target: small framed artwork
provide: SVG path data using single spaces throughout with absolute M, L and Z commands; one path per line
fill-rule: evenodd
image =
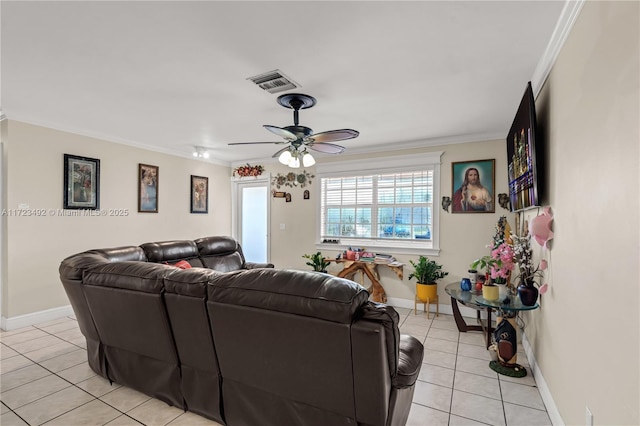
M 310 199 L 310 194 L 309 190 L 305 190 L 303 194 L 303 199 L 307 200 Z
M 208 178 L 199 176 L 191 175 L 191 183 L 190 187 L 191 191 L 191 204 L 190 213 L 208 213 Z
M 488 159 L 486 160 L 481 160 L 458 162 L 452 162 L 452 213 L 495 213 L 495 159 Z
M 64 154 L 64 192 L 63 209 L 83 209 L 98 210 L 100 197 L 100 160 L 86 157 Z
M 291 193 L 286 193 L 285 197 L 285 201 L 287 202 L 291 202 L 292 201 L 292 197 Z
M 147 213 L 158 213 L 158 197 L 159 175 L 159 170 L 158 166 L 139 164 L 138 171 L 138 212 Z

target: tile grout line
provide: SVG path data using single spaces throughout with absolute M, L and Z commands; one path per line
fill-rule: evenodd
M 97 400 L 114 409 L 120 414 L 116 418 L 124 415 L 139 423 L 143 424 L 142 423 L 107 402 L 102 400 L 101 397 L 97 397 L 86 390 L 78 386 L 74 383 L 52 371 L 46 367 L 35 361 L 27 357 L 23 354 L 18 354 L 23 356 L 31 361 L 36 365 L 48 371 L 50 374 L 55 376 L 70 384 L 70 386 L 64 388 L 50 394 L 49 394 L 16 408 L 17 409 L 21 408 L 30 404 L 38 401 L 62 391 L 71 387 L 78 389 L 92 397 L 93 399 L 79 405 L 52 418 L 47 420 L 44 424 L 53 420 L 76 409 L 96 400 Z M 30 424 L 21 417 L 11 408 L 8 405 L 4 404 L 10 410 L 28 424 Z M 22 386 L 24 386 L 35 381 L 33 380 L 29 382 L 11 389 L 17 389 Z M 107 395 L 121 388 L 117 388 L 110 391 L 102 395 L 103 396 Z M 143 402 L 131 408 L 132 410 L 143 404 Z M 83 363 L 81 363 L 80 363 L 68 368 L 72 368 Z M 64 356 L 65 354 L 59 355 Z M 151 397 L 148 398 L 152 399 Z M 101 376 L 95 375 L 101 377 Z
M 458 334 L 458 342 L 456 342 L 456 352 L 455 356 L 454 369 L 452 385 L 452 389 L 450 401 L 449 413 L 448 420 L 448 424 L 452 423 L 451 422 L 451 420 L 453 405 L 453 400 L 455 389 L 455 382 L 457 373 L 458 361 L 460 340 L 460 331 Z

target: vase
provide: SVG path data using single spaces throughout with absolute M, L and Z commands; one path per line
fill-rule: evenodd
M 499 290 L 498 286 L 494 285 L 484 285 L 482 289 L 483 298 L 489 301 L 494 301 L 498 300 L 499 296 Z
M 468 278 L 462 278 L 460 285 L 462 291 L 470 291 L 472 287 L 472 283 L 470 279 Z
M 518 287 L 518 294 L 523 305 L 528 306 L 532 306 L 536 304 L 538 296 L 538 289 L 532 284 L 528 285 L 523 282 Z
M 432 301 L 436 300 L 437 294 L 437 284 L 426 284 L 416 283 L 416 292 L 418 299 L 424 303 L 427 303 L 428 301 Z

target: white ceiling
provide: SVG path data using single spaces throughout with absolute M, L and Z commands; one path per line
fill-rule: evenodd
M 1 109 L 8 118 L 188 157 L 196 144 L 211 148 L 212 161 L 227 163 L 269 157 L 281 147 L 276 145 L 226 146 L 228 142 L 280 141 L 261 126 L 267 124 L 282 127 L 293 124 L 292 111 L 276 104 L 277 94 L 267 93 L 246 78 L 278 68 L 302 86 L 291 91 L 313 95 L 319 104 L 300 112 L 300 122 L 317 132 L 348 127 L 360 131 L 359 138 L 342 142 L 348 153 L 505 137 L 526 86 L 544 53 L 565 3 L 561 1 L 382 1 L 372 2 L 290 1 L 224 2 L 220 1 L 172 2 L 58 1 L 1 1 Z

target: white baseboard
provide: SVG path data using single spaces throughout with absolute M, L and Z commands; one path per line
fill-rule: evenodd
M 563 426 L 565 425 L 544 378 L 542 372 L 537 364 L 533 351 L 524 331 L 522 337 L 522 344 L 524 349 L 538 388 L 553 426 Z
M 3 330 L 8 331 L 37 324 L 43 322 L 53 320 L 67 316 L 74 315 L 71 305 L 69 305 L 60 307 L 17 316 L 8 318 L 4 317 L 0 318 L 0 326 Z

